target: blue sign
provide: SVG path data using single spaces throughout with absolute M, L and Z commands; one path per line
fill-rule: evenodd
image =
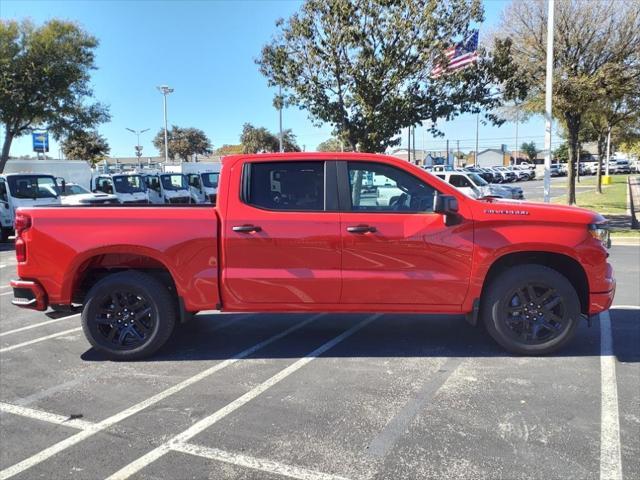
M 33 150 L 35 152 L 49 152 L 48 132 L 32 132 Z

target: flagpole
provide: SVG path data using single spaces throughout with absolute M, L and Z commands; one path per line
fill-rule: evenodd
M 550 203 L 550 195 L 551 181 L 550 177 L 551 159 L 551 154 L 552 102 L 553 59 L 554 25 L 554 0 L 549 0 L 548 7 L 547 44 L 545 99 L 545 152 L 544 175 L 544 202 Z

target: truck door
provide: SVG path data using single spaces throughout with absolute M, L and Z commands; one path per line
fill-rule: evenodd
M 316 161 L 259 161 L 249 162 L 230 170 L 230 189 L 226 211 L 223 215 L 223 303 L 228 307 L 250 304 L 279 304 L 278 308 L 287 304 L 338 304 L 340 293 L 340 272 L 341 256 L 334 162 Z M 242 185 L 240 195 L 234 190 Z
M 340 225 L 343 253 L 341 304 L 400 304 L 441 306 L 462 304 L 469 284 L 473 243 L 473 233 L 471 222 L 463 222 L 456 226 L 445 226 L 443 215 L 433 213 L 433 202 L 436 191 L 429 183 L 408 171 L 382 162 L 350 161 L 337 164 L 340 199 L 341 220 Z M 367 181 L 372 175 L 378 178 L 384 177 L 383 187 L 373 187 Z M 387 191 L 381 192 L 382 188 L 395 190 L 391 194 Z
M 198 174 L 188 174 L 188 182 L 191 196 L 194 200 L 195 203 L 205 203 L 205 196 L 201 182 L 200 175 Z

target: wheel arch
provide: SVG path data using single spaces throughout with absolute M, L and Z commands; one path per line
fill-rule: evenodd
M 554 270 L 566 277 L 574 287 L 578 296 L 580 303 L 581 313 L 588 314 L 589 307 L 589 287 L 587 274 L 581 264 L 575 259 L 568 255 L 560 253 L 544 251 L 523 251 L 508 253 L 496 259 L 491 265 L 486 273 L 482 287 L 481 299 L 482 299 L 489 284 L 501 273 L 509 269 L 519 265 L 530 264 L 535 264 L 545 266 Z

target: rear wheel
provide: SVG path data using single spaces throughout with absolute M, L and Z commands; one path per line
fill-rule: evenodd
M 170 337 L 175 325 L 175 302 L 173 297 L 165 286 L 155 278 L 147 274 L 134 271 L 127 271 L 110 275 L 99 281 L 88 293 L 82 316 L 82 324 L 85 335 L 94 348 L 113 360 L 135 360 L 150 356 L 163 346 Z
M 580 304 L 577 293 L 567 278 L 556 271 L 542 265 L 528 264 L 512 268 L 499 275 L 488 287 L 482 302 L 482 317 L 489 333 L 500 345 L 510 352 L 525 355 L 542 355 L 554 352 L 571 340 L 575 333 L 580 317 Z

